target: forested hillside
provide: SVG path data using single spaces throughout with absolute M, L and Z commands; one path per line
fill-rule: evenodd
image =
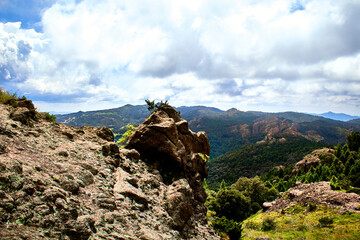
M 287 135 L 283 136 L 285 137 L 270 141 L 245 145 L 245 146 L 237 150 L 229 152 L 211 160 L 208 165 L 209 167 L 209 174 L 207 180 L 209 185 L 213 188 L 217 188 L 223 179 L 230 184 L 235 182 L 240 176 L 253 177 L 257 175 L 260 175 L 276 166 L 294 163 L 301 160 L 305 155 L 313 150 L 324 146 L 324 143 L 320 142 L 315 142 L 302 137 Z
M 261 176 L 261 180 L 268 182 L 268 185 L 274 186 L 276 188 L 280 191 L 284 191 L 293 186 L 298 181 L 305 183 L 309 183 L 323 181 L 331 181 L 331 185 L 333 189 L 360 193 L 360 135 L 358 130 L 347 135 L 347 143 L 343 145 L 339 145 L 329 149 L 327 148 L 315 151 L 305 157 L 303 161 L 299 162 L 295 165 L 289 165 L 286 167 L 281 167 L 275 168 Z
M 56 115 L 57 121 L 66 125 L 79 127 L 87 125 L 97 127 L 101 126 L 105 126 L 111 128 L 115 134 L 117 133 L 121 133 L 125 131 L 125 126 L 129 124 L 135 125 L 141 123 L 149 113 L 147 109 L 146 105 L 136 105 L 138 106 L 130 105 L 126 105 L 119 108 L 104 110 L 84 112 L 71 113 L 71 114 Z
M 346 135 L 346 144 L 328 148 L 317 149 L 297 163 L 286 166 L 279 166 L 261 175 L 252 178 L 240 177 L 227 186 L 224 180 L 217 191 L 211 190 L 206 181 L 204 185 L 208 194 L 207 205 L 209 210 L 208 215 L 210 221 L 216 230 L 223 234 L 224 238 L 237 239 L 241 236 L 245 239 L 300 239 L 304 236 L 308 239 L 324 239 L 323 234 L 329 239 L 354 239 L 359 231 L 360 211 L 360 150 L 360 134 L 357 130 Z M 249 148 L 239 153 L 239 157 L 247 158 Z M 269 154 L 276 152 L 277 146 L 273 145 Z M 289 149 L 297 149 L 296 146 L 289 145 Z M 243 163 L 244 165 L 251 164 L 252 160 Z M 232 173 L 231 167 L 224 171 Z M 270 155 L 269 159 L 276 158 Z M 264 155 L 261 159 L 267 159 Z M 342 230 L 345 226 L 346 231 Z M 263 152 L 259 150 L 254 152 Z

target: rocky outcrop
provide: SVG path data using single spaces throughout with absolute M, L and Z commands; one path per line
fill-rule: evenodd
M 147 162 L 159 169 L 166 181 L 170 181 L 174 178 L 177 179 L 184 177 L 191 181 L 196 174 L 200 174 L 201 179 L 207 176 L 208 169 L 205 161 L 202 156 L 208 156 L 210 152 L 210 145 L 207 137 L 204 132 L 193 133 L 188 127 L 187 121 L 180 118 L 175 109 L 167 106 L 164 110 L 153 113 L 144 123 L 140 125 L 130 138 L 125 147 L 129 149 L 135 148 Z
M 205 196 L 200 182 L 206 174 L 205 164 L 196 153 L 208 154 L 207 138 L 204 133 L 195 134 L 187 129 L 187 124 L 170 112 L 157 112 L 148 119 L 159 119 L 159 126 L 151 127 L 153 137 L 160 137 L 165 131 L 169 138 L 162 137 L 163 143 L 157 139 L 153 149 L 148 152 L 138 148 L 121 149 L 112 142 L 112 135 L 106 128 L 82 127 L 71 127 L 37 118 L 26 118 L 25 124 L 11 118 L 20 106 L 0 104 L 0 239 L 182 239 L 220 239 L 213 230 L 207 226 L 203 201 Z M 165 181 L 162 163 L 170 163 L 166 166 L 176 166 L 174 181 Z M 179 144 L 171 146 L 169 139 Z M 167 118 L 167 124 L 160 123 Z M 162 157 L 161 159 L 151 158 L 153 156 Z M 171 132 L 168 127 L 176 130 Z M 154 129 L 162 133 L 155 133 Z M 137 141 L 134 136 L 132 141 Z M 158 148 L 160 154 L 156 154 Z
M 360 195 L 353 193 L 347 193 L 336 191 L 331 190 L 330 183 L 328 182 L 320 182 L 307 184 L 303 184 L 299 182 L 297 182 L 296 186 L 290 189 L 283 193 L 280 193 L 280 195 L 275 201 L 271 202 L 267 202 L 263 204 L 263 207 L 266 212 L 275 211 L 279 212 L 283 209 L 285 210 L 290 207 L 294 205 L 300 204 L 305 206 L 311 203 L 319 204 L 324 205 L 330 208 L 338 208 L 341 212 L 348 211 L 356 212 L 360 213 Z
M 324 160 L 326 164 L 326 162 L 329 158 L 331 159 L 335 157 L 334 154 L 334 149 L 324 148 L 322 149 L 314 150 L 313 152 L 307 155 L 300 161 L 296 163 L 293 170 L 292 171 L 292 175 L 293 175 L 300 171 L 308 171 L 311 167 L 315 168 L 323 162 Z
M 167 208 L 168 212 L 173 219 L 177 229 L 183 229 L 194 221 L 206 223 L 206 208 L 203 206 L 206 199 L 206 194 L 201 184 L 203 179 L 207 176 L 208 169 L 206 165 L 206 156 L 208 156 L 210 151 L 210 147 L 208 139 L 204 132 L 194 133 L 189 129 L 187 121 L 183 120 L 173 107 L 166 107 L 160 111 L 156 111 L 142 123 L 132 135 L 126 145 L 126 149 L 136 149 L 147 163 L 158 169 L 165 183 L 170 185 L 166 195 Z
M 32 102 L 33 101 L 28 100 L 18 99 L 13 99 L 9 101 L 9 104 L 14 107 L 11 112 L 10 116 L 14 121 L 18 121 L 24 124 L 30 124 L 31 120 L 35 120 L 35 114 L 36 116 L 35 108 Z

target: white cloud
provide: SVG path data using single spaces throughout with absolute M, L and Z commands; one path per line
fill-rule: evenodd
M 284 0 L 232 1 L 199 0 L 185 1 L 176 0 L 136 1 L 90 0 L 84 1 L 62 0 L 45 11 L 42 19 L 43 33 L 20 29 L 19 23 L 0 24 L 0 64 L 3 81 L 14 82 L 24 90 L 39 96 L 57 95 L 53 102 L 61 102 L 62 96 L 67 96 L 67 101 L 86 102 L 104 102 L 109 101 L 109 105 L 129 103 L 141 103 L 145 98 L 168 99 L 176 105 L 204 104 L 217 106 L 254 107 L 258 104 L 269 110 L 271 105 L 275 109 L 299 110 L 302 104 L 307 104 L 311 112 L 315 102 L 319 105 L 329 105 L 332 100 L 339 105 L 353 104 L 347 107 L 353 114 L 359 104 L 360 68 L 360 29 L 357 23 L 360 19 L 360 2 L 350 0 L 339 1 L 319 0 L 288 1 Z
M 324 66 L 324 74 L 329 78 L 334 78 L 340 80 L 352 80 L 359 81 L 360 79 L 360 54 L 357 54 L 357 55 L 349 57 L 340 57 L 332 61 L 327 62 Z
M 27 78 L 33 71 L 32 67 L 28 60 L 31 56 L 32 51 L 32 46 L 36 45 L 39 41 L 40 34 L 38 34 L 33 30 L 20 30 L 20 21 L 15 23 L 5 23 L 7 24 L 0 23 L 0 79 L 4 84 L 9 85 L 15 82 L 20 82 Z

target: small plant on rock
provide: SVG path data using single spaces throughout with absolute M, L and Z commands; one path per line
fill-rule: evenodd
M 197 153 L 198 156 L 206 163 L 209 159 L 209 155 L 201 153 Z
M 171 107 L 171 106 L 168 101 L 167 99 L 164 103 L 162 100 L 159 102 L 155 103 L 155 100 L 151 101 L 148 99 L 144 101 L 147 103 L 149 112 L 151 113 L 162 110 L 166 107 Z M 177 112 L 180 116 L 180 112 L 178 111 Z
M 165 107 L 166 107 L 170 106 L 167 100 L 164 102 L 162 101 L 157 103 L 156 104 L 154 100 L 152 101 L 151 102 L 148 98 L 147 100 L 144 101 L 146 102 L 148 106 L 148 110 L 152 113 L 156 111 L 161 110 Z
M 7 103 L 11 100 L 13 99 L 17 99 L 18 98 L 16 94 L 16 93 L 11 94 L 8 92 L 1 89 L 0 90 L 0 102 L 3 103 Z

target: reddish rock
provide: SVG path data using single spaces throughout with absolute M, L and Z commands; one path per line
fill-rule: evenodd
M 173 182 L 169 188 L 168 188 L 166 201 L 167 209 L 170 215 L 174 219 L 175 228 L 183 229 L 185 225 L 191 217 L 193 215 L 194 211 L 191 200 L 192 195 L 192 190 L 188 182 L 184 179 L 180 179 L 180 180 Z

